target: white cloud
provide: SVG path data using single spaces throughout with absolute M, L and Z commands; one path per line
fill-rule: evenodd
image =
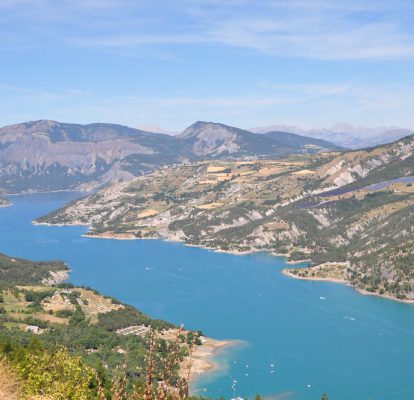
M 310 1 L 300 0 L 258 0 L 254 2 L 243 0 L 222 1 L 214 0 L 167 0 L 159 2 L 123 0 L 70 0 L 59 2 L 48 0 L 4 0 L 0 5 L 6 12 L 3 18 L 19 24 L 23 28 L 12 35 L 3 27 L 3 42 L 7 43 L 8 39 L 16 42 L 29 41 L 38 35 L 46 34 L 67 44 L 106 50 L 122 49 L 123 54 L 134 53 L 141 47 L 180 45 L 184 46 L 210 44 L 247 49 L 279 57 L 298 57 L 329 60 L 402 58 L 414 56 L 414 34 L 411 22 L 414 15 L 414 5 L 412 1 L 396 0 L 391 1 L 381 0 L 314 0 Z

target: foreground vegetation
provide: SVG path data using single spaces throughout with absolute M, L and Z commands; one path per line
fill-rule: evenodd
M 84 363 L 80 357 L 71 356 L 66 348 L 60 348 L 53 354 L 45 350 L 37 339 L 33 338 L 25 347 L 16 344 L 11 341 L 0 341 L 0 399 L 9 400 L 161 400 L 201 400 L 201 398 L 189 395 L 188 388 L 188 379 L 184 378 L 175 381 L 172 379 L 171 368 L 179 355 L 178 348 L 175 342 L 171 347 L 166 357 L 162 359 L 156 358 L 154 353 L 155 343 L 152 335 L 149 339 L 149 351 L 145 367 L 145 379 L 142 384 L 138 383 L 129 388 L 127 377 L 124 370 L 118 368 L 111 381 L 104 381 L 101 373 Z M 324 393 L 321 400 L 329 400 L 328 394 Z M 262 400 L 261 396 L 257 395 L 254 400 Z
M 103 368 L 97 369 L 91 367 L 78 356 L 71 355 L 66 347 L 58 347 L 52 351 L 45 349 L 41 340 L 32 337 L 28 344 L 24 346 L 9 338 L 0 340 L 0 353 L 2 357 L 0 361 L 0 393 L 4 399 L 53 399 L 82 400 L 95 399 L 103 400 L 110 399 L 114 400 L 139 399 L 181 399 L 188 398 L 188 380 L 184 378 L 177 378 L 174 373 L 175 366 L 181 355 L 181 350 L 177 342 L 172 344 L 163 358 L 157 354 L 156 343 L 153 332 L 148 341 L 149 348 L 146 360 L 142 365 L 144 370 L 142 380 L 136 380 L 132 385 L 125 368 L 117 368 L 109 380 Z

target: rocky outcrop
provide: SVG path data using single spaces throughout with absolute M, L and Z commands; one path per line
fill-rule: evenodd
M 8 200 L 0 198 L 0 207 L 6 207 L 11 205 L 11 204 Z
M 44 120 L 9 126 L 0 129 L 0 185 L 5 192 L 15 192 L 53 190 L 83 189 L 110 182 L 128 179 L 167 163 L 180 161 L 180 152 L 175 148 L 173 139 L 167 135 L 149 133 L 119 125 L 105 124 L 92 124 L 86 125 L 68 124 Z
M 57 284 L 63 283 L 65 281 L 69 278 L 69 270 L 63 270 L 61 271 L 50 271 L 49 273 L 49 277 L 43 279 L 42 282 L 43 283 L 50 286 Z

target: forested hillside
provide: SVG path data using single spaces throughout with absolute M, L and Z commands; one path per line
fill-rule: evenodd
M 89 236 L 141 238 L 161 237 L 221 250 L 238 252 L 263 250 L 286 254 L 291 260 L 310 259 L 315 263 L 330 262 L 348 262 L 342 273 L 343 280 L 349 281 L 359 288 L 404 299 L 414 299 L 412 265 L 413 250 L 414 162 L 414 135 L 393 143 L 369 149 L 338 153 L 325 153 L 317 155 L 296 155 L 276 160 L 236 161 L 208 161 L 167 167 L 129 182 L 113 186 L 78 201 L 39 220 L 44 223 L 85 224 L 91 226 Z

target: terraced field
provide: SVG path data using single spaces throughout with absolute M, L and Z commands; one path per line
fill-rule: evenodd
M 328 262 L 350 262 L 344 273 L 344 278 L 361 289 L 405 299 L 414 299 L 413 251 L 414 203 L 413 184 L 410 180 L 414 174 L 414 136 L 393 143 L 372 149 L 341 153 L 325 153 L 317 155 L 295 155 L 284 159 L 270 160 L 206 161 L 163 168 L 151 174 L 140 177 L 130 182 L 114 185 L 40 219 L 41 223 L 85 224 L 90 226 L 89 236 L 124 238 L 164 238 L 231 252 L 269 251 L 286 254 L 291 260 L 311 259 L 316 264 Z

